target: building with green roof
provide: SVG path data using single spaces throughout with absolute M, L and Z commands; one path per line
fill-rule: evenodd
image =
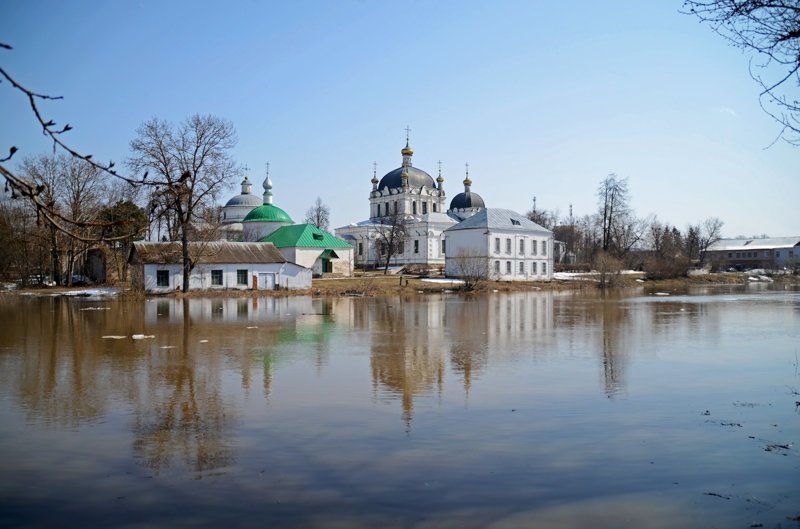
M 353 247 L 345 241 L 311 224 L 296 224 L 282 226 L 263 237 L 258 242 L 271 242 L 288 261 L 310 268 L 315 276 L 331 274 L 349 277 L 353 271 Z
M 268 173 L 263 185 L 265 191 L 263 197 L 263 205 L 254 208 L 242 219 L 243 231 L 243 237 L 245 241 L 257 241 L 268 235 L 281 227 L 294 224 L 294 222 L 286 212 L 273 204 L 272 183 Z

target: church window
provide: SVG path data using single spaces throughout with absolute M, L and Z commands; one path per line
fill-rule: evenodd
M 525 273 L 525 265 L 524 261 L 520 261 L 519 264 L 519 273 L 522 275 L 526 274 Z
M 537 255 L 538 249 L 538 241 L 534 240 L 533 240 L 531 245 L 532 255 Z
M 212 286 L 222 286 L 223 282 L 223 272 L 221 269 L 211 270 L 211 282 Z
M 509 254 L 512 252 L 511 240 L 512 239 L 508 238 L 506 240 L 506 253 Z
M 238 270 L 237 271 L 237 285 L 247 285 L 247 281 L 248 271 L 245 269 L 240 269 Z
M 506 261 L 506 274 L 509 275 L 512 273 L 511 265 L 511 261 Z
M 398 212 L 398 205 L 397 201 L 394 201 L 393 206 L 393 210 L 396 215 Z
M 427 214 L 427 204 L 428 203 L 424 202 L 422 204 L 422 214 Z
M 169 270 L 156 270 L 156 283 L 158 287 L 169 287 Z
M 446 252 L 446 241 L 444 240 L 442 240 L 441 249 L 441 253 L 444 255 Z
M 417 206 L 416 201 L 412 201 L 412 214 L 416 214 L 417 212 Z
M 437 212 L 437 204 L 434 202 L 432 205 L 432 210 L 433 212 Z
M 358 255 L 363 255 L 363 244 L 364 243 L 360 242 L 358 244 Z
M 387 251 L 387 247 L 386 243 L 382 242 L 380 244 L 380 254 L 382 255 L 386 255 Z
M 519 244 L 519 253 L 520 255 L 524 255 L 525 253 L 525 239 L 520 239 Z
M 419 240 L 414 240 L 414 252 L 415 254 L 419 253 Z
M 500 253 L 500 238 L 495 238 L 495 250 L 494 248 L 495 253 Z

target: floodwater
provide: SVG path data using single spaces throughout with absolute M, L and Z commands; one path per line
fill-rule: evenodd
M 800 290 L 747 286 L 668 296 L 538 292 L 372 298 L 157 299 L 135 302 L 44 297 L 0 301 L 0 527 L 96 527 L 457 528 L 584 527 L 588 528 L 797 527 L 800 510 L 800 377 L 797 364 L 800 345 Z

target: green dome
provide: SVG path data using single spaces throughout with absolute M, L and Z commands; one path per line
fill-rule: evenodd
M 293 224 L 293 221 L 285 211 L 271 204 L 264 204 L 251 210 L 245 217 L 242 222 L 279 222 L 289 224 Z

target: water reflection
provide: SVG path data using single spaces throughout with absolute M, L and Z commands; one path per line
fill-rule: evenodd
M 729 385 L 750 390 L 755 381 L 769 380 L 765 395 L 785 390 L 783 354 L 800 338 L 799 297 L 778 298 L 772 293 L 666 297 L 527 292 L 415 297 L 317 299 L 309 297 L 218 299 L 156 299 L 143 302 L 107 302 L 46 298 L 0 302 L 0 452 L 23 454 L 5 458 L 0 468 L 15 487 L 0 487 L 0 501 L 41 507 L 40 488 L 52 467 L 40 460 L 86 460 L 79 469 L 61 470 L 70 483 L 81 483 L 75 503 L 103 492 L 101 477 L 130 462 L 156 479 L 213 478 L 229 485 L 216 501 L 221 506 L 246 494 L 253 504 L 267 525 L 326 526 L 321 520 L 361 520 L 380 527 L 399 516 L 396 526 L 413 526 L 417 511 L 443 523 L 457 519 L 475 527 L 474 517 L 541 520 L 566 516 L 552 505 L 576 504 L 579 516 L 616 502 L 596 492 L 610 487 L 617 499 L 642 495 L 644 504 L 653 498 L 647 490 L 708 475 L 709 464 L 693 455 L 733 449 L 705 433 L 690 439 L 681 437 L 686 430 L 742 421 L 722 406 L 734 400 L 754 403 L 733 412 L 753 415 L 768 408 L 767 434 L 748 429 L 746 435 L 785 442 L 775 425 L 790 431 L 785 418 L 754 396 L 719 397 Z M 678 411 L 692 410 L 691 418 L 675 420 L 672 401 L 697 397 Z M 192 508 L 202 508 L 210 499 L 189 486 Z M 96 435 L 122 450 L 80 448 L 96 442 Z M 18 435 L 41 447 L 25 452 L 15 446 Z M 762 475 L 773 476 L 787 470 L 775 465 Z M 754 358 L 754 344 L 770 353 Z M 391 502 L 414 504 L 407 512 Z M 138 514 L 150 507 L 145 500 L 135 509 Z M 713 409 L 708 420 L 696 410 Z M 670 463 L 656 469 L 650 461 Z

